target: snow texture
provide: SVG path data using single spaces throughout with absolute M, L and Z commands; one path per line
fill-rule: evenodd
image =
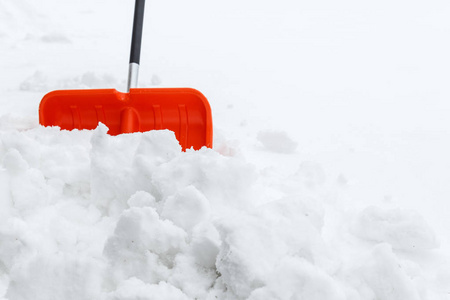
M 353 215 L 348 213 L 350 231 L 337 230 L 339 235 L 351 234 L 351 240 L 339 240 L 325 236 L 327 214 L 334 209 L 319 197 L 304 196 L 293 184 L 284 197 L 270 199 L 261 192 L 262 176 L 242 158 L 223 156 L 210 149 L 182 152 L 172 132 L 155 131 L 110 137 L 104 124 L 94 131 L 60 131 L 56 128 L 37 128 L 21 132 L 4 132 L 0 135 L 2 143 L 2 215 L 0 256 L 1 260 L 3 295 L 6 299 L 47 299 L 50 293 L 52 298 L 155 299 L 173 298 L 178 299 L 266 299 L 270 298 L 343 299 L 377 297 L 381 299 L 419 299 L 431 278 L 417 272 L 421 263 L 410 259 L 409 255 L 430 259 L 432 250 L 438 247 L 434 233 L 422 218 L 411 212 L 370 207 Z M 356 260 L 351 259 L 355 252 L 359 253 Z M 306 186 L 312 189 L 309 177 Z M 337 250 L 331 243 L 339 243 Z
M 450 149 L 448 72 L 450 45 L 448 39 L 450 6 L 443 0 L 426 3 L 400 0 L 365 3 L 350 0 L 313 2 L 287 0 L 214 3 L 210 1 L 151 1 L 146 12 L 140 86 L 192 86 L 204 92 L 213 107 L 214 147 L 183 152 L 173 132 L 166 130 L 110 136 L 102 123 L 94 130 L 63 131 L 58 128 L 38 126 L 38 104 L 43 95 L 50 90 L 68 88 L 124 88 L 134 1 L 103 1 L 46 1 L 17 0 L 0 2 L 0 260 L 0 300 L 96 299 L 107 300 L 207 299 L 410 300 L 450 300 L 450 224 L 448 216 Z

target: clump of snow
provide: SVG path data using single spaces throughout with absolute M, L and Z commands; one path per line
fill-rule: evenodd
M 389 245 L 385 244 L 381 244 L 376 246 L 370 254 L 365 258 L 365 262 L 360 269 L 362 277 L 367 284 L 371 292 L 370 297 L 375 297 L 375 299 L 384 299 L 388 300 L 405 299 L 417 300 L 422 299 L 422 285 L 424 278 L 417 277 L 414 273 L 410 274 L 403 263 L 396 257 Z
M 260 143 L 268 150 L 272 152 L 281 153 L 287 153 L 287 154 L 295 152 L 297 147 L 297 143 L 288 136 L 286 132 L 280 131 L 267 130 L 259 132 L 257 138 Z
M 116 285 L 121 283 L 130 278 L 135 277 L 147 283 L 156 283 L 167 280 L 174 266 L 174 260 L 177 255 L 181 253 L 183 248 L 186 248 L 186 241 L 187 235 L 185 231 L 174 224 L 170 220 L 161 218 L 154 208 L 150 207 L 132 208 L 123 211 L 117 222 L 113 235 L 107 240 L 104 250 L 104 254 L 109 263 L 109 269 L 108 273 L 112 274 L 109 285 L 114 289 Z
M 210 212 L 210 205 L 206 197 L 192 185 L 182 190 L 176 194 L 168 198 L 165 203 L 161 214 L 165 218 L 171 219 L 174 223 L 188 232 L 189 232 L 199 223 L 208 219 Z
M 326 251 L 320 235 L 323 217 L 323 212 L 312 206 L 304 199 L 297 197 L 292 197 L 270 202 L 259 207 L 254 211 L 247 213 L 240 213 L 233 217 L 222 220 L 219 224 L 219 230 L 222 240 L 222 246 L 217 261 L 217 269 L 221 276 L 221 281 L 225 283 L 235 297 L 242 299 L 249 297 L 254 291 L 267 286 L 272 286 L 271 280 L 276 277 L 284 277 L 287 271 L 284 267 L 289 267 L 290 263 L 313 264 L 320 272 L 330 266 L 322 265 Z M 265 293 L 266 297 L 271 293 L 270 288 Z M 284 266 L 283 261 L 291 261 Z M 291 290 L 287 293 L 295 292 Z
M 372 206 L 365 209 L 359 214 L 355 222 L 353 229 L 356 235 L 360 238 L 376 242 L 382 242 L 390 244 L 394 249 L 410 251 L 415 251 L 438 248 L 438 243 L 434 233 L 428 225 L 420 215 L 413 211 L 409 211 L 398 209 L 384 209 Z

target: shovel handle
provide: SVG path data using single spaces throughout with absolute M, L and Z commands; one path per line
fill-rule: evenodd
M 135 3 L 134 17 L 133 26 L 131 46 L 130 57 L 129 71 L 128 78 L 128 84 L 127 89 L 129 93 L 130 88 L 137 88 L 139 66 L 140 60 L 141 44 L 142 38 L 143 24 L 144 16 L 145 0 L 136 0 Z

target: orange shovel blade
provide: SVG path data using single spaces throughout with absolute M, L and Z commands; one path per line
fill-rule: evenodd
M 204 146 L 212 148 L 212 124 L 211 109 L 207 100 L 199 91 L 188 88 L 160 88 L 144 89 L 136 88 L 127 93 L 122 93 L 112 89 L 76 90 L 63 90 L 53 91 L 45 95 L 39 106 L 39 123 L 44 126 L 59 126 L 62 130 L 83 129 L 95 129 L 100 121 L 109 128 L 108 134 L 117 135 L 122 133 L 143 132 L 151 130 L 166 129 L 173 131 L 180 144 L 184 150 L 192 147 L 197 150 Z

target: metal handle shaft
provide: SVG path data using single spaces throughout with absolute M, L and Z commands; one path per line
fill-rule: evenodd
M 130 60 L 128 78 L 127 91 L 129 92 L 130 88 L 136 88 L 138 81 L 138 75 L 140 59 L 141 46 L 144 16 L 145 0 L 136 0 L 135 3 L 134 19 L 133 24 L 132 39 L 131 43 Z

